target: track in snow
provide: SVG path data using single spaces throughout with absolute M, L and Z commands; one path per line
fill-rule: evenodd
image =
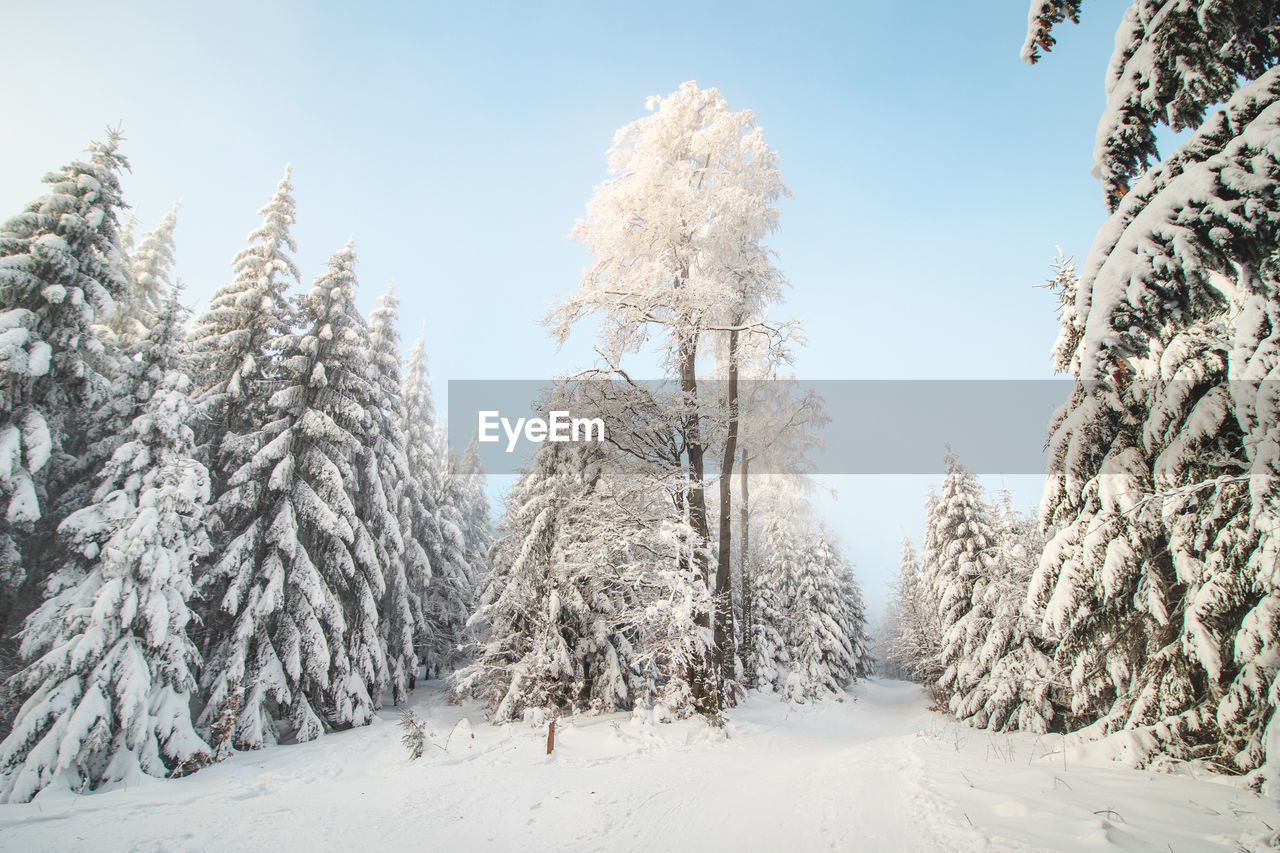
M 996 736 L 970 729 L 926 710 L 924 694 L 916 685 L 874 679 L 858 684 L 843 700 L 796 707 L 759 694 L 731 712 L 724 730 L 693 720 L 667 725 L 619 714 L 560 721 L 555 754 L 545 756 L 545 727 L 486 725 L 476 708 L 445 705 L 438 683 L 418 689 L 413 708 L 431 724 L 434 746 L 417 762 L 408 762 L 393 710 L 384 711 L 371 727 L 327 736 L 315 743 L 242 754 L 191 777 L 80 797 L 51 791 L 32 804 L 0 807 L 0 850 L 319 850 L 335 849 L 795 851 L 822 850 L 903 851 L 1159 849 L 1163 850 L 1260 849 L 1272 839 L 1266 824 L 1280 828 L 1280 811 L 1268 800 L 1224 785 L 1062 760 L 1060 737 Z

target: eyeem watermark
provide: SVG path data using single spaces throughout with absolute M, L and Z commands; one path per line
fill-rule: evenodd
M 498 432 L 499 427 L 507 438 L 507 453 L 513 452 L 522 435 L 528 441 L 538 443 L 546 440 L 557 442 L 603 441 L 605 436 L 605 425 L 603 419 L 573 417 L 569 411 L 551 411 L 549 420 L 540 417 L 518 418 L 514 422 L 501 416 L 498 410 L 483 410 L 478 413 L 478 424 L 477 441 L 483 443 L 495 443 L 502 440 Z
M 948 444 L 975 473 L 1043 476 L 1049 461 L 1048 440 L 1055 415 L 1076 391 L 1072 378 L 1044 380 L 738 380 L 738 407 L 745 430 L 739 434 L 739 447 L 749 449 L 751 474 L 790 473 L 800 467 L 818 475 L 937 476 L 942 473 Z M 541 441 L 574 441 L 576 437 L 594 442 L 589 446 L 654 461 L 678 459 L 691 403 L 676 379 L 643 380 L 590 378 L 569 380 L 450 380 L 447 425 L 450 446 L 461 449 L 478 437 L 478 458 L 486 474 L 514 474 L 527 464 Z M 1255 411 L 1257 435 L 1278 429 L 1277 416 L 1264 402 L 1280 397 L 1280 381 L 1201 380 L 1130 386 L 1126 394 L 1141 400 L 1196 400 L 1211 386 L 1227 392 L 1235 410 Z M 703 440 L 716 447 L 726 433 L 724 401 L 729 390 L 722 380 L 699 380 L 698 395 Z M 707 477 L 714 477 L 718 451 L 705 458 Z M 1086 383 L 1080 391 L 1094 393 Z

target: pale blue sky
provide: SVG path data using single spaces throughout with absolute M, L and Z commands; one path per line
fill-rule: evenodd
M 1040 289 L 1057 245 L 1081 258 L 1104 214 L 1089 168 L 1104 73 L 1124 1 L 1089 4 L 1082 25 L 1061 27 L 1058 48 L 1034 69 L 1018 61 L 1028 0 L 925 4 L 645 3 L 385 3 L 118 3 L 5 3 L 0 47 L 7 85 L 0 87 L 0 216 L 9 216 L 38 193 L 40 175 L 70 159 L 107 124 L 122 120 L 133 170 L 124 187 L 145 229 L 180 198 L 177 271 L 197 304 L 228 278 L 229 264 L 288 161 L 294 168 L 299 266 L 306 284 L 350 235 L 356 238 L 366 308 L 393 277 L 402 301 L 402 330 L 408 340 L 425 324 L 430 365 L 439 391 L 449 378 L 543 378 L 589 362 L 587 329 L 559 353 L 536 321 L 550 302 L 574 288 L 585 254 L 563 238 L 605 172 L 604 154 L 617 127 L 642 115 L 646 96 L 671 92 L 685 79 L 719 88 L 733 108 L 755 110 L 795 197 L 784 202 L 781 231 L 770 241 L 794 286 L 783 312 L 806 319 L 808 341 L 795 366 L 802 378 L 1037 378 L 1050 376 L 1048 353 L 1056 332 L 1053 298 Z M 877 607 L 895 567 L 901 528 L 917 538 L 926 478 L 841 480 L 841 500 L 826 507 Z M 1035 478 L 1017 478 L 1021 503 L 1037 500 Z

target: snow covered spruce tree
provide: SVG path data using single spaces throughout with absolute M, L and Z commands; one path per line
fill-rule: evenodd
M 628 600 L 634 596 L 609 558 L 609 540 L 623 533 L 602 528 L 600 513 L 605 504 L 596 495 L 603 472 L 599 450 L 541 443 L 530 467 L 512 487 L 494 553 L 495 571 L 483 587 L 475 620 L 484 630 L 476 659 L 453 676 L 453 693 L 483 698 L 493 722 L 587 710 L 614 710 L 630 706 L 634 684 L 632 640 L 622 630 L 630 615 Z
M 837 611 L 840 627 L 844 636 L 849 638 L 853 654 L 850 681 L 866 677 L 875 672 L 877 664 L 874 641 L 869 624 L 866 602 L 861 583 L 857 577 L 853 566 L 843 552 L 833 544 L 831 535 L 828 531 L 826 541 L 835 561 L 834 569 L 840 588 L 840 597 L 842 605 Z
M 406 557 L 406 533 L 401 526 L 401 505 L 403 492 L 410 484 L 405 436 L 402 429 L 405 420 L 398 329 L 398 301 L 389 287 L 370 317 L 368 341 L 372 399 L 368 409 L 372 419 L 370 444 L 362 449 L 357 514 L 365 523 L 373 538 L 378 562 L 383 568 L 385 591 L 380 607 L 380 628 L 393 700 L 397 705 L 405 699 L 419 668 L 415 637 L 422 618 L 420 593 L 430 578 L 430 565 L 424 560 Z
M 776 479 L 771 475 L 783 474 L 801 477 L 809 463 L 805 453 L 820 444 L 816 430 L 827 422 L 823 399 L 811 390 L 800 392 L 793 380 L 777 377 L 780 362 L 763 336 L 751 336 L 739 352 L 739 373 L 753 378 L 745 381 L 738 397 L 739 421 L 737 480 L 737 558 L 733 566 L 736 594 L 734 615 L 738 633 L 741 670 L 737 675 L 738 683 L 747 689 L 756 686 L 755 664 L 760 658 L 752 647 L 757 632 L 755 592 L 766 588 L 755 582 L 754 576 L 760 569 L 761 527 L 770 520 L 768 513 L 753 512 L 752 490 L 753 472 L 769 474 L 763 481 L 766 488 Z
M 790 682 L 791 652 L 787 628 L 789 620 L 789 579 L 796 573 L 793 566 L 796 551 L 791 525 L 780 514 L 763 512 L 757 501 L 753 501 L 757 527 L 751 539 L 755 542 L 748 593 L 751 604 L 752 618 L 748 628 L 751 633 L 750 641 L 743 644 L 752 657 L 743 664 L 753 687 L 774 691 Z
M 201 426 L 197 438 L 213 479 L 215 497 L 219 502 L 211 518 L 216 544 L 221 545 L 223 521 L 232 508 L 221 505 L 227 481 L 257 449 L 246 439 L 266 422 L 269 400 L 277 378 L 276 369 L 281 341 L 292 329 L 293 317 L 287 294 L 290 285 L 298 280 L 298 271 L 288 253 L 297 251 L 290 229 L 296 217 L 288 166 L 269 203 L 259 211 L 263 223 L 248 235 L 248 245 L 234 256 L 232 281 L 216 290 L 207 309 L 195 321 L 190 334 Z
M 842 687 L 871 673 L 873 669 L 872 645 L 867 626 L 866 607 L 861 587 L 848 560 L 840 549 L 832 533 L 820 524 L 812 551 L 815 570 L 811 583 L 813 607 L 809 618 L 814 627 L 810 634 L 815 644 L 819 662 L 833 674 L 836 682 Z M 842 651 L 847 643 L 848 656 Z M 829 645 L 824 633 L 832 638 Z M 838 650 L 833 653 L 831 644 Z
M 269 422 L 269 401 L 280 380 L 277 363 L 284 336 L 291 332 L 293 313 L 286 293 L 299 274 L 288 253 L 297 249 L 289 229 L 296 218 L 288 166 L 270 201 L 259 212 L 263 222 L 248 235 L 248 245 L 233 257 L 233 279 L 216 290 L 207 309 L 193 323 L 189 337 L 197 410 L 196 435 L 199 457 L 210 471 L 213 502 L 207 515 L 213 549 L 197 571 L 197 586 L 209 584 L 205 579 L 260 508 L 265 484 L 251 480 L 229 489 L 228 481 L 257 451 L 264 436 L 259 430 Z M 234 615 L 206 589 L 199 607 L 201 626 L 192 633 L 207 658 L 216 643 L 225 643 L 234 630 Z M 229 725 L 239 710 L 239 701 L 226 694 L 217 699 L 229 707 L 215 710 Z M 216 746 L 221 757 L 231 748 L 230 727 Z M 203 679 L 206 683 L 218 674 L 206 668 Z
M 129 278 L 128 285 L 117 304 L 115 313 L 108 319 L 106 325 L 116 337 L 117 345 L 126 352 L 138 341 L 145 337 L 165 308 L 174 283 L 171 279 L 175 248 L 174 239 L 178 206 L 175 202 L 173 207 L 141 241 L 127 252 Z
M 471 598 L 470 577 L 458 555 L 465 551 L 454 539 L 446 550 L 439 501 L 444 494 L 445 463 L 442 434 L 438 427 L 426 365 L 423 338 L 415 339 L 404 364 L 399 428 L 405 440 L 406 482 L 399 496 L 398 515 L 405 547 L 404 560 L 415 631 L 414 635 L 417 658 L 429 675 L 450 665 L 460 639 L 458 632 L 470 613 L 464 610 Z M 449 534 L 460 531 L 455 523 Z
M 711 714 L 723 705 L 722 681 L 732 662 L 732 626 L 728 624 L 729 563 L 719 563 L 713 577 L 706 501 L 704 408 L 711 402 L 698 397 L 697 360 L 706 336 L 757 323 L 760 308 L 776 295 L 780 279 L 761 240 L 777 225 L 777 198 L 786 191 L 778 174 L 776 154 L 766 145 L 754 116 L 748 111 L 733 113 L 716 89 L 702 90 L 690 81 L 668 96 L 648 99 L 652 114 L 619 129 L 608 156 L 612 177 L 597 187 L 584 216 L 571 232 L 593 254 L 594 264 L 584 271 L 579 290 L 551 312 L 546 320 L 562 343 L 578 320 L 595 313 L 604 316 L 600 349 L 609 369 L 619 369 L 623 357 L 642 348 L 655 327 L 663 338 L 665 365 L 681 385 L 680 407 L 670 417 L 682 427 L 687 484 L 682 500 L 689 523 L 701 541 L 687 570 L 718 598 L 719 625 L 710 612 L 698 615 L 699 625 L 714 632 L 709 656 L 689 674 L 699 707 Z M 726 500 L 720 518 L 728 517 Z
M 111 315 L 128 282 L 117 234 L 117 216 L 122 205 L 118 174 L 128 164 L 118 150 L 119 134 L 111 131 L 106 142 L 90 145 L 87 159 L 75 161 L 43 178 L 50 190 L 0 227 L 0 406 L 0 576 L 0 623 L 5 639 L 0 650 L 0 673 L 10 672 L 8 644 L 29 611 L 36 606 L 55 552 L 55 530 L 62 518 L 91 498 L 93 476 L 103 459 L 89 450 L 91 422 L 114 378 L 115 360 L 92 329 L 97 320 Z
M 1193 370 L 1170 382 L 1076 383 L 1073 394 L 1051 423 L 1050 468 L 1041 513 L 1051 535 L 1029 590 L 1030 602 L 1042 616 L 1042 631 L 1057 642 L 1055 666 L 1063 672 L 1070 689 L 1067 724 L 1074 729 L 1092 724 L 1090 735 L 1156 725 L 1165 733 L 1200 731 L 1199 717 L 1211 715 L 1212 696 L 1191 686 L 1196 666 L 1178 639 L 1187 605 L 1196 596 L 1174 572 L 1169 510 L 1181 502 L 1150 499 L 1158 490 L 1156 460 L 1176 461 L 1181 452 L 1163 453 L 1196 432 L 1184 429 L 1201 401 L 1214 406 L 1205 389 L 1215 383 L 1211 374 Z M 1074 329 L 1074 305 L 1065 305 L 1055 364 L 1069 366 L 1084 335 Z M 1175 479 L 1193 476 L 1200 462 L 1223 457 L 1209 447 L 1200 447 L 1199 462 L 1177 461 Z M 1075 278 L 1061 273 L 1054 280 L 1064 298 L 1075 293 Z M 1144 760 L 1162 749 L 1152 737 L 1143 737 Z M 1210 349 L 1176 347 L 1197 362 Z M 1218 406 L 1217 424 L 1221 424 L 1227 408 Z M 1213 440 L 1216 427 L 1201 435 Z
M 770 496 L 756 505 L 755 513 L 763 519 L 754 582 L 757 606 L 752 647 L 757 686 L 768 687 L 790 701 L 809 702 L 842 691 L 845 686 L 870 670 L 863 601 L 848 564 L 831 543 L 829 534 L 812 518 L 809 507 L 790 476 L 766 476 Z
M 905 566 L 900 560 L 898 579 L 891 585 L 890 596 L 881 615 L 879 623 L 870 628 L 873 638 L 873 655 L 878 663 L 877 671 L 888 677 L 901 680 L 910 680 L 910 675 L 902 662 L 896 649 L 903 644 L 902 596 L 900 590 L 904 587 L 902 582 Z M 908 538 L 904 535 L 903 540 L 904 549 L 903 558 L 909 554 L 911 558 L 911 571 L 909 580 L 913 582 L 916 566 L 915 554 Z
M 1258 767 L 1265 757 L 1266 729 L 1276 706 L 1280 540 L 1280 397 L 1274 391 L 1280 372 L 1276 251 L 1280 160 L 1273 143 L 1280 131 L 1279 7 L 1271 2 L 1159 4 L 1142 1 L 1126 11 L 1107 78 L 1107 105 L 1098 128 L 1094 163 L 1111 217 L 1095 239 L 1078 281 L 1069 281 L 1055 361 L 1081 381 L 1055 421 L 1044 517 L 1054 530 L 1031 590 L 1049 628 L 1060 638 L 1059 661 L 1070 674 L 1076 725 L 1089 724 L 1091 736 L 1129 729 L 1143 761 L 1159 756 L 1229 762 L 1242 771 Z M 1079 13 L 1079 3 L 1046 2 L 1034 5 L 1024 57 L 1033 62 L 1052 45 L 1052 26 Z M 1154 139 L 1157 124 L 1192 130 L 1190 138 L 1162 160 Z
M 1038 520 L 1012 511 L 1007 494 L 1000 510 L 990 506 L 976 478 L 949 452 L 941 495 L 929 493 L 923 554 L 918 566 L 910 541 L 905 539 L 895 600 L 897 622 L 891 662 L 908 676 L 931 686 L 957 716 L 975 726 L 1004 730 L 1015 728 L 1044 732 L 1057 715 L 1054 701 L 1061 701 L 1060 681 L 1052 660 L 1053 642 L 1042 633 L 1039 611 L 1027 605 L 1028 588 L 1044 547 Z
M 276 738 L 276 721 L 284 722 L 291 739 L 312 740 L 328 728 L 367 724 L 372 717 L 378 692 L 387 682 L 386 660 L 378 635 L 378 603 L 386 591 L 373 540 L 359 514 L 351 492 L 363 448 L 370 446 L 368 406 L 373 396 L 367 360 L 367 327 L 354 306 L 356 254 L 349 244 L 334 254 L 299 307 L 307 331 L 282 338 L 279 388 L 270 398 L 268 416 L 245 443 L 257 450 L 228 480 L 227 544 L 201 578 L 201 589 L 231 623 L 213 639 L 203 683 L 207 704 L 201 722 L 206 725 L 230 711 L 235 727 L 227 739 L 239 748 L 256 749 Z
M 1014 511 L 1006 492 L 996 519 L 996 543 L 993 574 L 985 584 L 975 585 L 971 611 L 983 614 L 987 630 L 962 666 L 964 687 L 953 696 L 952 709 L 957 716 L 976 726 L 1002 731 L 1016 729 L 1038 733 L 1046 733 L 1058 714 L 1054 702 L 1062 693 L 1052 658 L 1053 649 L 1041 632 L 1039 615 L 1027 605 L 1027 592 L 1044 546 L 1037 519 Z
M 564 386 L 575 398 L 544 407 L 599 415 L 606 423 L 607 445 L 543 443 L 510 493 L 495 547 L 493 575 L 482 586 L 472 626 L 479 636 L 475 661 L 454 676 L 454 694 L 484 697 L 495 720 L 628 708 L 651 709 L 659 720 L 685 716 L 698 710 L 689 676 L 693 664 L 704 659 L 711 636 L 697 628 L 696 615 L 709 605 L 710 591 L 686 569 L 697 538 L 677 504 L 686 480 L 672 440 L 677 430 L 662 417 L 670 403 L 654 401 L 644 386 L 598 379 Z
M 993 555 L 997 544 L 995 523 L 977 478 L 949 451 L 945 460 L 946 469 L 939 496 L 930 507 L 921 556 L 920 576 L 930 601 L 935 602 L 942 631 L 936 660 L 928 663 L 937 674 L 932 686 L 939 699 L 947 700 L 970 689 L 978 674 L 973 665 L 989 628 L 991 615 L 985 601 L 986 587 L 994 581 L 997 570 Z
M 488 553 L 492 545 L 492 524 L 486 477 L 480 458 L 477 440 L 474 434 L 459 457 L 449 456 L 446 478 L 448 499 L 447 504 L 456 510 L 456 517 L 462 533 L 463 559 L 471 588 L 488 572 Z
M 453 668 L 459 660 L 467 621 L 472 612 L 475 589 L 489 572 L 489 552 L 492 546 L 490 514 L 484 475 L 474 437 L 461 454 L 447 447 L 443 433 L 437 433 L 433 457 L 444 464 L 435 474 L 439 487 L 434 499 L 438 514 L 439 552 L 432 559 L 433 577 L 426 589 L 423 606 L 425 622 L 425 659 L 429 672 L 438 676 Z
M 205 468 L 195 460 L 191 420 L 190 382 L 178 352 L 182 332 L 176 299 L 173 295 L 148 337 L 146 373 L 159 377 L 124 439 L 102 472 L 93 503 L 67 516 L 58 530 L 67 545 L 68 565 L 56 575 L 58 589 L 28 618 L 21 649 L 29 664 L 12 679 L 26 698 L 7 737 L 0 745 L 0 800 L 23 803 L 50 784 L 86 791 L 111 782 L 134 782 L 143 773 L 160 776 L 187 772 L 206 760 L 208 749 L 189 719 L 198 654 L 187 634 L 192 563 L 209 548 L 202 522 L 210 486 Z
M 116 303 L 116 313 L 94 327 L 115 359 L 113 384 L 92 420 L 89 439 L 95 455 L 105 460 L 119 447 L 129 426 L 141 411 L 164 378 L 164 369 L 159 366 L 171 357 L 176 358 L 185 333 L 186 312 L 179 304 L 171 271 L 174 261 L 174 234 L 177 204 L 146 234 L 139 245 L 128 252 L 126 268 L 128 275 L 127 287 Z M 163 352 L 150 352 L 159 345 Z
M 888 661 L 901 677 L 923 682 L 939 653 L 941 633 L 936 607 L 932 603 L 931 593 L 921 577 L 919 561 L 909 539 L 904 535 L 897 583 L 894 592 L 892 614 L 895 621 L 891 627 L 892 639 L 890 644 Z M 932 515 L 932 505 L 927 517 Z

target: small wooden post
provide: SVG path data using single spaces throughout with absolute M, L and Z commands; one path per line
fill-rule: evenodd
M 555 728 L 556 722 L 554 718 L 549 725 L 546 746 L 546 754 L 549 755 L 553 752 L 555 740 Z

